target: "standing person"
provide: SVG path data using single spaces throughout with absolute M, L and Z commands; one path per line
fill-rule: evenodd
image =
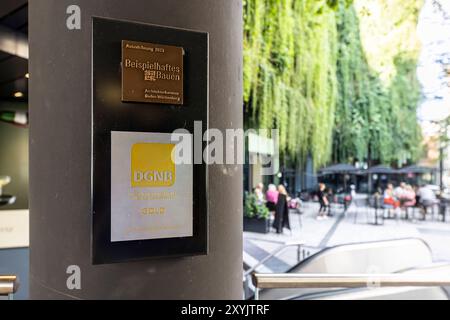
M 326 188 L 326 199 L 327 199 L 329 203 L 330 201 L 333 202 L 337 200 L 337 196 L 334 195 L 333 190 L 332 188 Z M 328 217 L 333 217 L 333 214 L 331 213 L 331 209 L 329 205 L 328 204 L 327 209 L 328 209 L 326 215 Z
M 288 202 L 288 195 L 286 190 L 283 185 L 279 185 L 278 190 L 278 200 L 276 204 L 275 213 L 275 217 L 274 221 L 273 226 L 278 234 L 283 233 L 283 227 L 290 229 L 289 215 Z
M 319 188 L 318 193 L 317 193 L 320 206 L 318 214 L 316 219 L 319 220 L 328 219 L 327 215 L 326 215 L 329 204 L 325 191 L 327 186 L 323 183 L 319 183 Z
M 278 192 L 276 186 L 273 184 L 269 184 L 268 189 L 266 193 L 266 205 L 268 209 L 271 213 L 271 215 L 273 215 L 275 211 L 275 207 L 278 200 Z
M 404 207 L 411 207 L 415 205 L 416 203 L 416 194 L 414 190 L 411 185 L 405 185 L 405 188 L 401 199 Z

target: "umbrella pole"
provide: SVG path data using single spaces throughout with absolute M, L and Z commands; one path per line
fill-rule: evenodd
M 344 181 L 343 186 L 344 184 L 344 188 L 343 192 L 345 193 L 347 191 L 346 180 L 346 175 L 344 172 L 343 177 Z

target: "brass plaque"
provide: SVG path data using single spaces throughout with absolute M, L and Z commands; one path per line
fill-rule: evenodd
M 180 47 L 141 42 L 122 40 L 122 101 L 127 102 L 140 102 L 170 104 L 183 105 L 183 62 L 184 50 Z

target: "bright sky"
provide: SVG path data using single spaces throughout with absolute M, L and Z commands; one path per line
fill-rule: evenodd
M 446 84 L 450 82 L 450 78 L 446 81 L 442 66 L 438 61 L 443 59 L 450 66 L 450 0 L 426 0 L 419 20 L 418 31 L 422 44 L 422 51 L 419 64 L 418 73 L 419 79 L 422 85 L 425 98 L 418 111 L 418 118 L 423 121 L 436 120 L 440 120 L 450 115 L 450 86 Z M 438 10 L 433 4 L 434 1 L 438 1 L 441 5 L 444 12 Z M 424 123 L 424 129 L 426 135 L 431 128 L 429 124 Z

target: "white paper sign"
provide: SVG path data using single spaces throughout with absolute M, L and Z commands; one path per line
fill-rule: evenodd
M 188 237 L 193 237 L 193 169 L 192 164 L 175 164 L 172 159 L 172 153 L 176 144 L 171 142 L 171 134 L 163 133 L 115 132 L 111 133 L 111 242 L 153 239 Z
M 0 213 L 0 249 L 23 248 L 29 246 L 29 210 L 9 210 L 5 211 L 1 210 Z

